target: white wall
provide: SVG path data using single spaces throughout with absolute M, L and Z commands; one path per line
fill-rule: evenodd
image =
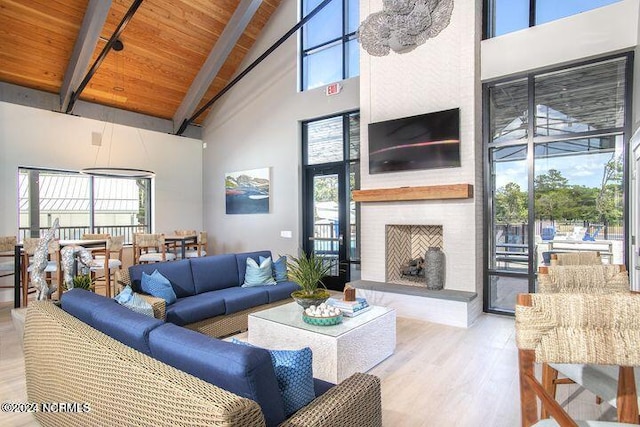
M 17 167 L 31 167 L 76 170 L 87 167 L 108 165 L 112 166 L 148 169 L 155 171 L 154 188 L 155 199 L 153 205 L 155 230 L 168 233 L 177 228 L 202 229 L 202 141 L 123 126 L 103 122 L 4 102 L 0 102 L 0 215 L 0 235 L 17 235 L 18 227 L 17 184 Z M 99 150 L 91 144 L 92 132 L 104 132 L 103 143 Z
M 275 254 L 295 254 L 301 246 L 300 226 L 301 208 L 301 121 L 341 112 L 357 109 L 359 105 L 359 89 L 358 78 L 347 80 L 341 93 L 331 97 L 324 96 L 324 88 L 303 92 L 297 92 L 297 38 L 293 36 L 238 83 L 226 96 L 221 99 L 207 119 L 202 141 L 208 145 L 204 152 L 204 221 L 210 237 L 210 248 L 221 253 L 269 249 Z M 224 173 L 264 167 L 271 167 L 270 213 L 266 214 L 230 215 L 225 214 Z M 271 18 L 240 70 L 244 68 L 269 47 L 297 22 L 297 1 L 289 0 L 282 2 Z M 293 238 L 281 238 L 280 231 L 293 231 Z
M 459 0 L 455 3 L 450 25 L 437 36 L 409 53 L 401 54 L 392 53 L 383 57 L 372 57 L 361 50 L 361 140 L 368 141 L 367 123 L 460 107 L 461 129 L 461 167 L 418 171 L 388 173 L 369 175 L 367 161 L 362 162 L 361 188 L 365 189 L 464 183 L 474 184 L 475 193 L 471 200 L 362 203 L 362 279 L 385 282 L 385 224 L 412 224 L 443 225 L 444 250 L 447 260 L 445 288 L 482 293 L 482 273 L 480 261 L 482 257 L 482 209 L 480 103 L 481 98 L 478 61 L 481 32 L 481 1 Z M 382 9 L 382 1 L 361 2 L 361 18 Z M 368 144 L 362 143 L 362 159 L 368 159 Z

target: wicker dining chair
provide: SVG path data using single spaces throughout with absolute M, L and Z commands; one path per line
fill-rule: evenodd
M 17 243 L 17 238 L 14 236 L 0 236 L 0 281 L 0 288 L 9 289 L 13 289 L 14 287 L 13 281 L 11 284 L 4 284 L 5 277 L 13 276 L 15 271 L 15 247 Z
M 552 253 L 550 256 L 551 265 L 554 266 L 583 265 L 602 265 L 602 260 L 600 252 L 594 251 L 576 251 L 578 252 Z
M 95 280 L 105 280 L 105 293 L 107 297 L 111 297 L 112 293 L 112 277 L 117 270 L 121 269 L 123 264 L 122 259 L 125 236 L 111 236 L 108 234 L 84 234 L 82 237 L 83 240 L 98 240 L 107 239 L 106 250 L 97 250 L 91 251 L 95 261 L 95 265 L 91 266 L 90 270 Z
M 193 258 L 202 257 L 207 255 L 207 232 L 203 231 L 197 232 L 197 239 L 195 244 L 188 245 L 185 254 L 185 258 Z
M 518 295 L 515 313 L 516 339 L 518 350 L 522 426 L 579 426 L 575 422 L 535 376 L 535 363 L 587 364 L 598 365 L 602 364 L 619 366 L 618 383 L 618 422 L 635 424 L 639 423 L 637 393 L 633 367 L 640 366 L 640 327 L 636 314 L 640 312 L 640 294 L 626 293 L 596 294 L 584 294 L 556 293 L 552 294 L 524 294 Z M 540 399 L 542 409 L 553 417 L 554 421 L 542 418 L 537 408 Z M 616 423 L 599 422 L 597 426 L 620 425 Z
M 21 265 L 22 283 L 22 289 L 23 307 L 27 307 L 28 303 L 28 293 L 37 291 L 31 286 L 32 258 L 36 251 L 40 238 L 25 238 L 23 242 L 23 257 Z M 49 260 L 44 270 L 48 277 L 47 281 L 50 282 L 55 278 L 57 289 L 58 298 L 59 300 L 63 292 L 62 279 L 62 272 L 60 256 L 60 245 L 58 240 L 53 240 L 49 242 L 48 248 Z
M 587 265 L 575 264 L 545 267 L 540 267 L 538 277 L 538 293 L 543 294 L 555 294 L 560 293 L 573 294 L 584 293 L 593 294 L 630 293 L 630 287 L 629 278 L 624 265 L 607 265 L 591 263 L 590 257 L 582 257 Z M 610 367 L 586 365 L 582 364 L 553 364 L 542 363 L 542 383 L 549 394 L 555 397 L 558 385 L 576 383 L 596 394 L 598 403 L 602 397 L 616 407 L 615 397 L 617 385 L 616 373 L 614 369 Z M 542 415 L 545 419 L 548 415 L 543 408 Z M 573 258 L 572 262 L 578 262 L 579 258 Z M 563 377 L 559 378 L 559 372 Z
M 154 234 L 134 233 L 133 239 L 134 264 L 150 263 L 176 260 L 176 254 L 167 251 L 164 234 Z

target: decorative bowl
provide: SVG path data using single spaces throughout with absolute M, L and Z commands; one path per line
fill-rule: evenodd
M 322 317 L 310 316 L 303 312 L 302 317 L 303 315 L 303 321 L 309 324 L 317 326 L 329 326 L 336 325 L 342 322 L 343 318 L 343 313 L 336 316 L 326 317 Z
M 330 296 L 328 292 L 326 297 L 318 298 L 308 298 L 296 296 L 294 294 L 295 292 L 291 294 L 292 298 L 304 309 L 308 308 L 312 305 L 319 306 L 320 304 L 325 302 L 329 297 Z

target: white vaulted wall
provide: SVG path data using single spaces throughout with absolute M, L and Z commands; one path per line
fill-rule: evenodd
M 479 48 L 481 37 L 481 0 L 456 0 L 450 25 L 437 36 L 411 52 L 403 54 L 392 53 L 383 57 L 371 57 L 363 52 L 361 56 L 361 85 L 362 147 L 361 188 L 366 189 L 465 183 L 474 185 L 473 199 L 362 203 L 361 210 L 362 279 L 385 282 L 385 224 L 418 224 L 443 226 L 443 247 L 446 257 L 446 289 L 482 293 L 482 184 L 481 93 L 479 62 Z M 368 171 L 367 123 L 382 121 L 443 110 L 460 108 L 461 167 L 405 172 L 385 173 L 370 175 Z M 382 1 L 361 2 L 361 17 L 382 9 Z

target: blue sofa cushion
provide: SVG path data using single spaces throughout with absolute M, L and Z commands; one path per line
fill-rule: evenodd
M 98 330 L 128 346 L 148 355 L 152 355 L 149 346 L 149 333 L 155 328 L 164 324 L 163 321 L 135 312 L 110 300 L 115 304 L 109 305 L 103 305 L 96 307 L 93 313 L 93 318 L 91 326 Z
M 320 379 L 314 378 L 314 386 L 315 396 L 318 397 L 325 393 L 330 389 L 335 386 L 334 384 Z
M 166 321 L 177 325 L 182 326 L 197 322 L 206 319 L 225 314 L 225 305 L 223 297 L 217 293 L 221 291 L 207 292 L 200 294 L 179 299 L 173 304 L 166 308 Z
M 90 291 L 78 288 L 74 288 L 62 294 L 61 303 L 62 309 L 85 323 L 92 325 L 92 315 L 95 309 L 99 306 L 107 304 L 109 305 L 118 304 L 114 301 Z
M 237 261 L 238 279 L 238 283 L 241 284 L 245 282 L 245 276 L 247 261 L 246 261 L 248 257 L 252 258 L 256 263 L 260 264 L 259 257 L 261 256 L 265 258 L 271 257 L 271 251 L 259 251 L 255 252 L 240 253 L 235 255 Z
M 225 310 L 225 314 L 230 314 L 268 303 L 268 295 L 265 289 L 270 287 L 266 286 L 264 287 L 252 287 L 246 288 L 238 287 L 223 289 L 215 292 L 215 294 L 224 300 Z
M 176 301 L 177 297 L 173 289 L 170 281 L 157 270 L 153 270 L 155 271 L 150 275 L 145 272 L 142 273 L 141 286 L 142 291 L 155 297 L 164 299 L 167 306 L 172 304 Z
M 276 285 L 264 287 L 268 295 L 268 303 L 279 301 L 284 299 L 291 298 L 291 293 L 297 290 L 300 290 L 300 288 L 295 282 L 286 281 L 282 282 L 278 282 Z
M 90 326 L 130 347 L 149 355 L 151 354 L 148 342 L 149 331 L 165 323 L 160 320 L 134 312 L 120 305 L 113 299 L 105 297 L 83 289 L 73 289 L 64 293 L 62 299 L 62 309 L 81 320 Z
M 191 258 L 191 267 L 195 285 L 195 289 L 198 294 L 211 291 L 232 287 L 239 286 L 242 282 L 238 280 L 238 272 L 235 254 L 223 254 L 197 258 Z
M 140 264 L 129 267 L 129 272 L 132 283 L 132 288 L 136 293 L 141 291 L 141 285 L 142 271 L 150 275 L 156 269 L 169 280 L 178 299 L 197 294 L 196 293 L 193 276 L 191 270 L 190 259 L 184 260 L 163 262 L 148 264 Z
M 265 258 L 260 256 L 260 264 L 256 263 L 256 261 L 249 257 L 246 260 L 245 280 L 241 287 L 248 287 L 270 285 L 275 285 L 276 281 L 273 277 L 272 262 L 270 257 Z
M 285 420 L 283 401 L 279 389 L 269 352 L 263 349 L 239 345 L 215 339 L 199 333 L 170 324 L 166 324 L 153 330 L 150 336 L 150 345 L 153 357 L 165 363 L 240 396 L 248 398 L 259 404 L 265 417 L 267 426 L 275 426 Z

